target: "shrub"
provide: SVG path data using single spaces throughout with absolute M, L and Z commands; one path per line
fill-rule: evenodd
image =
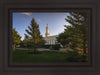
M 50 48 L 48 49 L 53 50 L 53 47 L 51 46 L 48 47 Z
M 49 47 L 53 45 L 44 45 L 44 48 L 51 48 Z
M 45 48 L 49 48 L 51 50 L 59 50 L 61 48 L 60 44 L 57 44 L 53 45 L 45 45 Z
M 61 48 L 60 44 L 55 44 L 57 45 L 53 45 L 53 49 L 55 50 L 59 50 Z

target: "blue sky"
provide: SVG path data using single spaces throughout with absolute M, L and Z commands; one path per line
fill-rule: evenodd
M 64 25 L 68 25 L 70 24 L 66 22 L 65 19 L 65 17 L 66 19 L 69 14 L 67 13 L 38 13 L 34 12 L 36 13 L 28 12 L 14 12 L 13 15 L 13 21 L 12 25 L 13 23 L 13 28 L 15 28 L 21 36 L 22 37 L 21 40 L 25 39 L 24 38 L 24 33 L 26 33 L 25 29 L 28 29 L 28 27 L 31 23 L 32 18 L 36 18 L 35 19 L 37 23 L 38 25 L 39 23 L 39 28 L 41 33 L 43 36 L 44 37 L 45 37 L 46 27 L 47 23 L 49 27 L 50 36 L 57 35 L 62 32 L 63 32 L 65 27 L 64 26 Z

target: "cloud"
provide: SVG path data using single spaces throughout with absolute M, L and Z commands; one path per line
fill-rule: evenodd
M 28 16 L 29 16 L 33 13 L 24 12 L 22 13 L 20 13 Z

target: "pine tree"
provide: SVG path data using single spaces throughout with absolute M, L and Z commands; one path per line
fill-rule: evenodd
M 29 25 L 27 30 L 26 28 L 26 32 L 29 34 L 27 35 L 28 34 L 24 34 L 29 37 L 30 37 L 31 41 L 33 42 L 34 48 L 34 53 L 36 53 L 37 45 L 39 45 L 39 43 L 43 41 L 43 38 L 41 34 L 40 33 L 39 26 L 36 22 L 34 18 L 31 20 L 31 22 L 30 27 Z M 28 29 L 29 29 L 29 30 L 28 31 Z
M 25 35 L 23 42 L 22 40 L 22 45 L 23 43 L 24 47 L 28 47 L 28 45 L 30 42 L 29 36 L 27 34 L 23 34 Z
M 71 24 L 72 28 L 67 28 L 69 27 L 65 26 L 67 30 L 69 30 L 73 28 L 73 34 L 72 32 L 73 37 L 76 41 L 72 43 L 80 44 L 79 45 L 79 47 L 80 45 L 83 50 L 85 54 L 86 53 L 87 47 L 87 43 L 88 43 L 87 39 L 88 31 L 88 20 L 87 13 L 83 12 L 70 12 L 70 15 L 66 17 L 68 18 L 64 19 Z M 73 39 L 73 41 L 74 41 L 74 40 Z M 82 44 L 82 45 L 81 46 L 81 44 Z

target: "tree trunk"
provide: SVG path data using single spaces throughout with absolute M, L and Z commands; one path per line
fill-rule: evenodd
M 13 51 L 15 51 L 15 44 L 13 44 Z
M 33 51 L 35 55 L 36 53 L 36 39 L 34 39 L 34 51 Z
M 84 49 L 83 54 L 83 61 L 86 61 L 86 39 L 84 39 L 83 44 L 83 51 Z
M 33 51 L 35 55 L 36 53 L 36 44 L 34 44 L 34 51 Z
M 86 39 L 84 39 L 83 44 L 83 51 L 84 49 L 83 53 L 86 54 Z

